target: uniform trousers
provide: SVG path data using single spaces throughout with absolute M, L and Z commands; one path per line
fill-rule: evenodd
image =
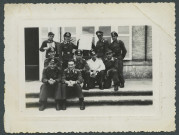
M 95 78 L 91 77 L 90 78 L 89 80 L 90 86 L 88 87 L 93 88 L 95 87 L 95 84 L 96 80 L 99 85 L 103 85 L 104 81 L 104 70 L 103 70 L 99 72 L 98 72 Z
M 82 76 L 84 80 L 84 84 L 85 84 L 89 85 L 90 81 L 90 72 L 88 71 L 82 71 L 81 74 L 82 72 Z
M 81 84 L 75 84 L 71 87 L 70 87 L 66 84 L 64 84 L 66 83 L 62 84 L 62 88 L 64 92 L 63 97 L 63 99 L 66 99 L 66 91 L 71 88 L 74 88 L 77 96 L 79 98 L 84 98 L 82 91 L 82 89 L 80 85 Z
M 118 59 L 117 57 L 118 70 L 118 74 L 119 80 L 121 84 L 124 84 L 125 82 L 123 74 L 123 60 L 120 56 Z
M 111 87 L 111 83 L 113 79 L 114 85 L 117 85 L 119 81 L 118 74 L 118 73 L 117 69 L 113 68 L 110 69 L 106 71 L 105 72 L 105 76 L 104 87 L 106 88 L 110 88 Z M 108 71 L 108 75 L 107 73 Z
M 56 83 L 52 85 L 48 84 L 49 83 L 45 83 L 41 85 L 40 92 L 39 102 L 47 102 L 47 98 L 50 97 L 51 94 L 53 98 L 54 97 L 55 100 L 59 100 L 63 99 L 65 91 L 62 89 L 62 87 L 61 83 Z

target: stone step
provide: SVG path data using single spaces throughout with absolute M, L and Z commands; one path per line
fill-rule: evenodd
M 110 105 L 152 105 L 153 103 L 153 97 L 151 96 L 137 96 L 139 97 L 133 96 L 126 96 L 122 97 L 116 96 L 103 96 L 99 97 L 85 97 L 85 104 L 88 106 L 93 106 Z M 29 108 L 34 107 L 38 107 L 39 105 L 39 99 L 37 98 L 26 98 L 26 107 Z M 78 106 L 79 104 L 79 99 L 77 98 L 73 98 L 71 99 L 67 99 L 67 106 Z M 54 107 L 55 103 L 54 99 L 49 98 L 48 101 L 48 107 Z
M 136 91 L 130 90 L 126 91 L 122 91 L 106 90 L 83 90 L 83 93 L 85 97 L 89 97 L 100 96 L 152 96 L 153 94 L 152 90 L 148 90 L 147 92 L 147 90 L 143 91 L 139 90 L 141 91 Z M 38 92 L 36 93 L 26 93 L 26 98 L 39 98 L 39 94 Z

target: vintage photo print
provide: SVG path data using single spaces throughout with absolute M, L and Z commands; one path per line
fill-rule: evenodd
M 175 3 L 129 3 L 113 4 L 109 3 L 107 4 L 5 4 L 5 41 L 5 62 L 4 66 L 5 72 L 5 113 L 4 117 L 5 131 L 11 133 L 34 133 L 38 132 L 42 133 L 73 132 L 125 132 L 129 131 L 136 132 L 143 131 L 147 132 L 158 131 L 175 131 L 175 25 Z

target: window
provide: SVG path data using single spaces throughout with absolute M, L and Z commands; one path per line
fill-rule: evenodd
M 82 34 L 88 34 L 93 36 L 93 41 L 92 41 L 95 45 L 95 27 L 93 26 L 86 26 L 82 27 Z
M 132 58 L 132 30 L 130 26 L 118 26 L 118 31 L 117 29 L 118 35 L 118 39 L 124 42 L 124 44 L 127 50 L 127 54 L 126 55 L 125 60 L 131 60 Z

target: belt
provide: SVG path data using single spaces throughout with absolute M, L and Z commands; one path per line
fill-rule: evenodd
M 74 54 L 71 52 L 64 52 L 64 54 Z

